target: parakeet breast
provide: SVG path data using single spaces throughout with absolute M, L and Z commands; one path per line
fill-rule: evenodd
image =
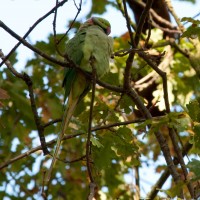
M 111 37 L 109 37 L 104 33 L 100 27 L 94 25 L 87 28 L 85 39 L 82 51 L 83 51 L 83 57 L 79 67 L 83 68 L 86 71 L 91 72 L 92 70 L 92 66 L 95 67 L 98 78 L 100 78 L 104 75 L 109 71 L 109 60 L 111 56 L 112 52 L 113 41 Z

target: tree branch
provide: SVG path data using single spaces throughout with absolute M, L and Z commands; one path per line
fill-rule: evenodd
M 164 25 L 165 25 L 171 29 L 174 29 L 175 27 L 171 22 L 165 19 L 160 16 L 151 8 L 150 7 L 150 11 L 149 9 L 151 15 L 156 19 L 158 19 L 156 20 L 160 22 Z M 144 8 L 145 8 L 146 4 L 144 2 L 136 0 L 132 0 L 134 3 L 139 5 Z
M 137 106 L 138 108 L 143 114 L 147 119 L 152 119 L 152 117 L 150 113 L 143 103 L 140 99 L 137 93 L 132 89 L 130 84 L 131 70 L 133 60 L 135 53 L 131 51 L 126 62 L 126 65 L 124 77 L 124 88 L 127 95 L 132 98 L 134 102 Z M 154 133 L 157 139 L 165 158 L 166 162 L 169 167 L 170 172 L 175 182 L 178 183 L 180 180 L 180 176 L 177 171 L 172 159 L 168 145 L 163 135 L 160 132 L 156 132 Z M 145 8 L 144 9 L 139 22 L 134 40 L 134 42 L 132 45 L 135 49 L 138 45 L 142 31 L 143 26 L 152 4 L 153 0 L 148 0 Z M 162 75 L 161 76 L 164 80 L 163 86 L 167 89 L 166 80 L 166 74 L 160 70 L 156 67 L 152 68 L 158 73 Z M 164 95 L 168 101 L 168 94 L 166 90 L 165 89 L 164 94 Z M 169 109 L 169 104 L 170 103 L 166 102 L 166 109 L 170 110 Z M 129 25 L 128 19 L 126 15 L 127 26 L 128 25 Z M 146 59 L 147 62 L 149 62 L 149 59 Z M 124 3 L 125 5 L 125 0 Z
M 171 112 L 170 111 L 169 100 L 168 95 L 167 82 L 167 78 L 166 73 L 157 67 L 157 66 L 150 58 L 146 53 L 142 52 L 138 52 L 138 55 L 144 59 L 149 65 L 151 67 L 160 75 L 163 81 L 163 87 L 164 95 L 165 105 L 167 113 Z
M 152 5 L 153 0 L 148 0 L 146 6 L 143 11 L 141 15 L 140 19 L 136 32 L 134 40 L 134 42 L 132 38 L 131 40 L 131 44 L 133 48 L 137 48 L 137 47 L 139 43 L 141 32 L 142 34 L 142 29 L 146 18 Z M 131 72 L 132 63 L 134 58 L 135 53 L 133 52 L 131 52 L 128 57 L 126 61 L 126 65 L 124 77 L 124 87 L 127 91 L 130 88 Z M 129 31 L 130 37 L 132 36 L 130 26 L 129 20 L 127 12 L 125 0 L 124 1 L 124 7 L 125 13 L 127 24 L 128 29 Z
M 117 0 L 118 7 L 124 17 L 125 17 L 125 11 L 123 6 L 121 0 Z M 131 20 L 129 16 L 128 16 L 131 27 L 135 30 L 136 30 L 136 26 Z
M 92 84 L 92 95 L 90 105 L 90 110 L 88 126 L 88 132 L 86 146 L 86 159 L 87 169 L 90 181 L 90 193 L 88 197 L 89 200 L 91 199 L 91 200 L 95 197 L 96 191 L 94 188 L 97 188 L 97 186 L 94 180 L 92 173 L 92 169 L 90 164 L 91 146 L 91 136 L 92 128 L 91 130 L 92 124 L 92 120 L 93 110 L 95 94 L 96 76 L 97 76 L 95 67 L 93 63 L 93 58 L 91 58 L 90 63 L 91 61 L 92 73 L 93 77 Z
M 59 60 L 54 58 L 54 57 L 49 56 L 45 53 L 32 45 L 18 35 L 7 26 L 0 20 L 0 27 L 1 27 L 12 36 L 19 41 L 25 46 L 30 49 L 34 52 L 51 62 L 58 65 L 62 67 L 73 68 L 73 67 L 80 72 L 84 74 L 88 78 L 92 80 L 92 74 L 87 72 L 86 72 L 77 65 L 75 64 L 70 60 L 67 61 L 69 62 Z M 116 92 L 123 93 L 124 91 L 122 87 L 119 87 L 103 82 L 99 80 L 95 81 L 100 85 L 108 89 Z
M 50 56 L 49 56 L 45 53 L 32 45 L 25 40 L 13 31 L 0 20 L 0 27 L 1 27 L 12 36 L 19 41 L 25 46 L 32 50 L 34 52 L 51 62 L 52 62 L 61 66 L 66 66 L 64 67 L 68 66 L 66 62 L 62 61 L 60 61 Z
M 44 155 L 48 154 L 49 152 L 46 146 L 46 143 L 44 133 L 44 129 L 42 125 L 41 126 L 41 121 L 37 111 L 37 109 L 34 96 L 33 88 L 33 84 L 31 78 L 25 73 L 22 74 L 17 72 L 13 67 L 9 61 L 7 60 L 5 63 L 7 67 L 11 72 L 12 74 L 21 79 L 25 82 L 28 88 L 30 100 L 32 110 L 34 118 L 35 123 L 37 128 L 40 139 L 41 144 L 43 148 Z M 0 57 L 3 59 L 1 60 L 5 59 L 4 55 L 2 51 L 0 51 Z
M 58 41 L 57 42 L 58 45 L 68 33 L 71 29 L 77 18 L 81 10 L 82 4 L 82 0 L 80 0 L 79 7 L 77 7 L 76 3 L 75 5 L 76 7 L 78 11 L 77 11 L 76 15 L 73 20 L 68 29 L 63 36 L 64 37 L 60 37 L 62 38 Z
M 143 122 L 146 120 L 144 119 L 136 119 L 138 120 L 133 120 L 122 122 L 118 122 L 102 126 L 98 126 L 91 128 L 92 133 L 94 131 L 96 131 L 106 129 L 108 129 L 112 127 L 127 125 L 129 124 Z M 13 158 L 6 162 L 1 165 L 0 166 L 0 170 L 6 167 L 10 164 L 14 163 L 16 161 L 28 156 L 33 153 L 39 150 L 42 150 L 42 146 L 41 145 L 39 146 L 34 148 L 28 151 Z M 43 128 L 45 128 L 49 126 L 54 124 L 55 123 L 60 122 L 63 120 L 61 119 L 55 119 L 57 120 L 53 120 L 43 125 Z M 77 136 L 83 135 L 83 133 L 78 133 L 80 134 L 65 135 L 63 138 L 63 140 L 65 140 L 73 138 Z M 57 139 L 54 139 L 46 143 L 46 146 L 50 146 L 55 143 L 56 143 Z M 158 119 L 157 117 L 156 119 Z
M 64 0 L 59 3 L 52 9 L 42 17 L 40 18 L 33 24 L 22 38 L 23 39 L 25 39 L 34 29 L 37 25 L 51 14 L 54 13 L 55 10 L 58 10 L 56 9 L 64 5 L 68 0 Z M 9 53 L 7 56 L 6 55 L 4 59 L 0 64 L 0 68 L 5 62 L 12 54 L 20 45 L 21 44 L 22 44 L 21 40 L 19 40 L 19 41 L 15 46 Z M 1 20 L 0 23 L 2 23 Z
M 161 189 L 162 187 L 170 175 L 169 168 L 170 167 L 167 167 L 160 177 L 159 179 L 152 188 L 150 192 L 148 193 L 147 198 L 148 199 L 154 199 L 159 191 L 160 187 Z M 183 156 L 187 155 L 187 154 L 192 147 L 193 145 L 189 142 L 187 142 L 183 148 L 182 153 Z M 177 165 L 179 164 L 178 160 L 175 156 L 174 160 L 174 164 Z
M 170 108 L 168 95 L 167 82 L 167 78 L 166 73 L 162 71 L 162 70 L 158 68 L 156 64 L 150 60 L 146 54 L 141 52 L 138 52 L 138 55 L 142 57 L 156 72 L 160 75 L 163 81 L 164 100 L 165 102 L 166 112 L 169 113 L 170 113 Z M 169 128 L 169 135 L 170 137 L 175 151 L 181 165 L 182 170 L 185 177 L 185 180 L 187 180 L 187 176 L 188 174 L 187 170 L 185 166 L 185 163 L 182 156 L 180 147 L 178 145 L 178 141 L 177 141 L 175 132 L 173 128 Z M 188 188 L 192 199 L 194 197 L 194 193 L 193 188 L 191 184 L 192 183 L 188 183 Z
M 165 2 L 168 8 L 175 20 L 181 32 L 182 31 L 183 33 L 184 29 L 183 25 L 182 25 L 180 20 L 175 11 L 174 10 L 173 6 L 172 5 L 171 0 L 165 0 Z
M 42 146 L 40 146 L 42 145 L 38 146 L 27 151 L 26 152 L 19 155 L 5 162 L 0 165 L 0 170 L 1 170 L 11 164 L 23 158 L 24 158 L 37 151 L 42 150 Z M 81 135 L 84 133 L 80 133 L 78 134 L 65 135 L 63 138 L 63 140 L 67 140 Z M 54 139 L 46 143 L 47 146 L 51 146 L 52 144 L 56 143 L 57 139 Z

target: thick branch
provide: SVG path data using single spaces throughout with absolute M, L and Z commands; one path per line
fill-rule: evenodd
M 169 21 L 165 19 L 160 16 L 151 8 L 150 7 L 150 12 L 155 19 L 156 17 L 156 20 L 163 24 L 164 25 L 165 25 L 171 29 L 174 29 L 175 28 L 173 24 Z M 132 0 L 134 3 L 139 5 L 144 8 L 145 8 L 146 4 L 144 2 L 136 0 Z
M 167 113 L 171 112 L 170 111 L 169 100 L 168 96 L 167 81 L 166 73 L 162 71 L 162 70 L 157 67 L 157 66 L 150 58 L 146 53 L 142 52 L 138 52 L 138 55 L 144 59 L 149 65 L 150 66 L 160 75 L 163 81 L 163 89 L 164 93 L 165 105 Z
M 152 117 L 150 113 L 143 103 L 140 99 L 138 95 L 131 87 L 130 81 L 132 64 L 135 53 L 136 52 L 130 52 L 130 53 L 126 62 L 126 65 L 124 79 L 124 88 L 127 95 L 132 98 L 134 102 L 137 106 L 138 108 L 143 114 L 147 119 L 152 119 Z M 176 168 L 171 157 L 169 148 L 167 143 L 163 135 L 159 132 L 154 133 L 157 139 L 165 158 L 166 162 L 169 167 L 170 172 L 173 178 L 176 183 L 180 181 L 180 176 L 176 170 Z M 148 0 L 145 9 L 144 9 L 139 22 L 134 41 L 135 42 L 131 45 L 135 48 L 137 47 L 139 42 L 145 20 L 148 14 L 152 4 L 153 0 Z M 157 72 L 164 78 L 164 84 L 166 83 L 166 77 L 165 73 L 159 70 L 156 65 L 153 69 Z M 168 93 L 164 91 L 164 95 L 168 101 Z M 127 25 L 129 27 L 130 27 L 128 19 L 126 15 Z M 169 104 L 170 103 L 166 102 L 166 106 L 169 111 Z M 125 2 L 123 0 L 125 9 L 126 11 Z M 166 89 L 167 87 L 168 86 L 164 85 Z M 148 61 L 150 59 L 147 59 L 147 63 Z
M 140 19 L 136 32 L 134 40 L 131 44 L 133 48 L 137 48 L 138 44 L 139 44 L 140 36 L 142 32 L 143 26 L 145 22 L 145 20 L 148 15 L 150 9 L 152 5 L 153 0 L 148 0 L 146 6 L 143 11 L 141 15 Z M 124 88 L 129 89 L 127 88 L 131 88 L 130 87 L 131 69 L 133 60 L 134 58 L 135 53 L 133 52 L 131 52 L 128 57 L 127 62 L 126 60 L 126 65 L 124 79 Z M 127 25 L 129 31 L 130 37 L 131 35 L 130 30 L 129 26 L 130 28 L 129 19 L 127 15 L 126 17 Z M 124 5 L 126 5 L 125 2 Z M 127 10 L 125 13 L 126 14 Z
M 157 140 L 158 140 L 158 142 L 163 153 L 167 164 L 169 168 L 169 170 L 175 182 L 178 183 L 180 180 L 180 176 L 176 170 L 176 168 L 171 157 L 169 148 L 166 140 L 162 134 L 163 133 L 158 132 L 154 132 L 155 135 Z M 134 103 L 136 99 L 134 98 L 136 97 L 134 92 L 133 91 L 129 93 L 128 94 L 132 99 L 133 97 Z M 147 114 L 147 118 L 150 119 L 152 119 L 152 117 L 149 111 L 146 108 L 145 113 Z M 141 106 L 143 107 L 145 105 L 137 105 L 139 106 L 139 109 L 141 109 Z M 141 100 L 138 99 L 137 101 L 140 102 Z M 143 102 L 139 103 L 141 104 Z
M 179 28 L 183 33 L 184 29 L 183 25 L 182 25 L 180 20 L 175 11 L 174 10 L 173 6 L 172 5 L 171 0 L 165 0 L 165 2 L 168 8 L 175 20 Z
M 170 167 L 166 168 L 164 172 L 162 174 L 159 179 L 156 183 L 152 188 L 152 189 L 147 196 L 147 199 L 154 199 L 159 191 L 160 187 L 161 189 L 162 187 L 170 175 L 169 168 Z M 187 155 L 187 154 L 192 147 L 192 144 L 188 142 L 187 142 L 183 148 L 182 153 L 183 156 Z M 174 160 L 174 164 L 177 165 L 179 164 L 178 160 L 175 156 Z
M 155 70 L 161 77 L 163 81 L 164 101 L 165 99 L 166 112 L 169 113 L 170 113 L 170 108 L 168 96 L 167 81 L 167 77 L 165 72 L 164 72 L 156 66 L 156 64 L 150 60 L 146 54 L 141 52 L 138 52 L 139 55 Z M 185 177 L 185 180 L 187 180 L 187 177 L 188 173 L 186 168 L 185 163 L 182 156 L 180 147 L 178 146 L 178 142 L 176 136 L 176 134 L 173 128 L 169 128 L 169 135 L 171 139 L 174 149 L 181 165 L 182 170 Z M 192 183 L 188 183 L 188 189 L 190 193 L 191 197 L 192 199 L 194 195 L 194 193 L 193 188 L 191 184 Z

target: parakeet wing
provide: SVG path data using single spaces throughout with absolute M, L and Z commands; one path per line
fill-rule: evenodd
M 76 64 L 79 66 L 82 60 L 83 56 L 83 47 L 85 39 L 86 33 L 86 31 L 85 30 L 78 32 L 74 37 L 67 42 L 66 47 L 66 53 L 69 58 Z M 76 78 L 77 73 L 75 68 L 65 68 L 63 84 L 61 85 L 64 87 L 65 91 L 65 95 L 64 100 L 68 97 L 72 86 L 74 81 Z

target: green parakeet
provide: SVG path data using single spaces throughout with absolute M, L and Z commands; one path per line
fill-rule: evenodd
M 68 57 L 76 64 L 85 71 L 92 72 L 92 67 L 94 67 L 98 78 L 103 77 L 109 70 L 109 60 L 111 56 L 113 49 L 113 39 L 107 35 L 109 35 L 111 31 L 110 23 L 106 20 L 102 18 L 96 17 L 92 17 L 82 24 L 79 29 L 75 36 L 67 42 L 66 47 L 66 53 Z M 53 158 L 50 168 L 48 172 L 46 181 L 49 181 L 51 176 L 52 170 L 55 163 L 60 148 L 61 142 L 67 127 L 75 109 L 79 101 L 86 95 L 90 88 L 91 82 L 85 75 L 74 68 L 65 68 L 64 80 L 63 81 L 63 86 L 65 90 L 65 101 L 67 98 L 67 103 L 66 108 L 64 113 L 61 127 L 61 131 L 58 137 L 56 147 Z

